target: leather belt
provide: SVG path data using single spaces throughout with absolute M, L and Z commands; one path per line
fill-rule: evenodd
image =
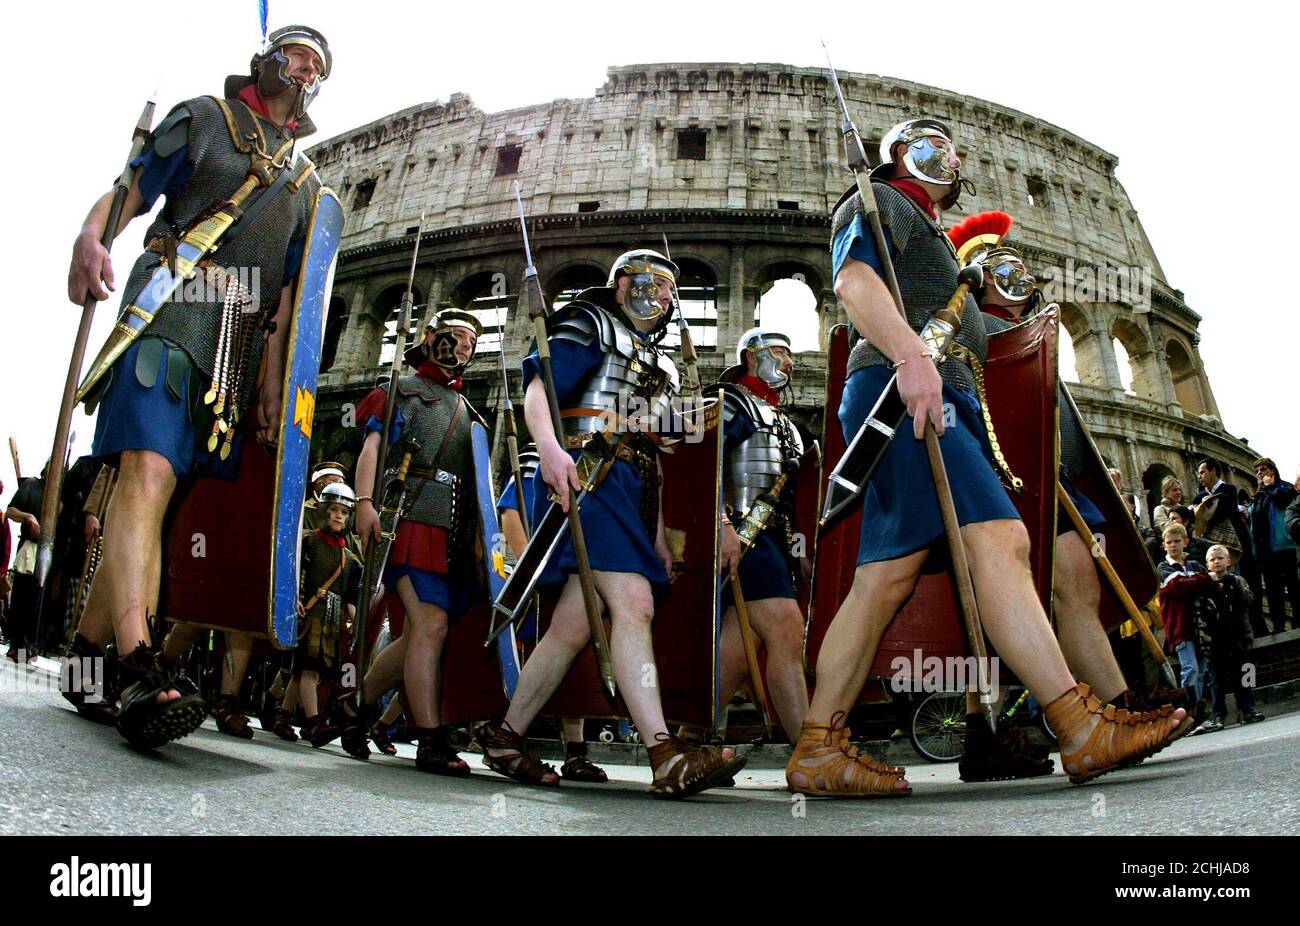
M 653 454 L 637 447 L 625 440 L 621 440 L 613 446 L 613 453 L 615 458 L 634 465 L 641 463 L 649 464 L 654 462 L 655 458 Z M 566 449 L 584 449 L 592 435 L 586 434 L 565 435 L 564 444 Z
M 453 487 L 459 483 L 460 477 L 441 469 L 418 468 L 413 466 L 408 468 L 408 477 L 413 476 L 417 478 L 430 479 L 435 482 Z

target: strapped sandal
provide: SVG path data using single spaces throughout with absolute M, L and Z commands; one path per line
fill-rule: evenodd
M 1063 768 L 1072 783 L 1079 784 L 1120 768 L 1128 767 L 1162 750 L 1173 740 L 1175 729 L 1170 723 L 1174 709 L 1167 704 L 1155 711 L 1137 713 L 1101 704 L 1086 684 L 1079 683 L 1048 705 L 1044 710 L 1061 746 Z M 1092 731 L 1083 746 L 1071 753 L 1065 753 L 1065 744 L 1078 735 L 1093 715 L 1100 721 Z
M 104 649 L 92 643 L 78 633 L 75 637 L 62 664 L 60 689 L 63 697 L 74 707 L 79 715 L 94 722 L 106 725 L 116 725 L 117 709 L 110 691 L 116 679 L 116 660 L 107 659 Z M 100 689 L 97 693 L 84 691 L 76 682 L 93 681 L 94 668 L 97 664 L 104 667 L 103 678 L 99 679 Z M 88 676 L 84 669 L 89 658 L 92 673 Z M 98 694 L 95 701 L 88 700 Z M 72 664 L 79 666 L 74 671 Z M 78 674 L 78 679 L 74 680 L 74 674 Z
M 413 727 L 417 743 L 416 768 L 434 774 L 465 778 L 471 774 L 470 767 L 459 755 L 449 739 L 450 728 L 446 725 L 433 728 Z
M 681 799 L 708 789 L 725 785 L 747 763 L 747 755 L 735 754 L 727 760 L 721 747 L 713 746 L 688 747 L 675 737 L 666 733 L 658 733 L 656 745 L 648 747 L 650 765 L 656 776 L 646 792 L 656 798 Z M 677 754 L 683 757 L 667 769 L 662 777 L 655 771 Z
M 342 715 L 341 722 L 341 747 L 350 757 L 363 761 L 367 761 L 371 753 L 369 746 L 369 731 L 380 719 L 380 711 L 377 705 L 361 703 L 359 713 L 348 714 L 343 705 L 344 701 L 339 699 L 339 710 Z
M 1021 728 L 1009 721 L 999 724 L 996 734 L 989 726 L 986 714 L 967 715 L 963 752 L 959 762 L 959 777 L 964 783 L 1019 779 L 1049 775 L 1054 771 L 1054 761 L 1038 753 L 1043 748 L 1032 743 Z
M 228 735 L 243 739 L 253 739 L 254 732 L 250 725 L 249 718 L 241 712 L 238 696 L 232 695 L 222 695 L 215 699 L 211 708 L 211 713 L 219 731 Z
M 369 728 L 369 737 L 381 753 L 391 756 L 396 756 L 398 752 L 395 744 L 388 734 L 388 727 L 381 722 L 377 722 Z
M 875 797 L 899 797 L 911 794 L 912 788 L 899 789 L 894 786 L 905 777 L 905 770 L 900 767 L 882 765 L 855 747 L 850 740 L 850 731 L 844 724 L 845 712 L 841 711 L 834 714 L 829 723 L 805 721 L 786 769 L 787 786 L 790 791 L 812 796 L 856 798 Z M 804 786 L 797 785 L 793 779 L 796 773 L 803 775 L 808 783 Z
M 553 787 L 559 785 L 560 779 L 554 768 L 527 750 L 526 741 L 503 719 L 500 723 L 486 722 L 475 728 L 474 735 L 483 751 L 484 765 L 491 770 L 521 783 L 536 784 Z M 510 754 L 499 756 L 489 755 L 488 749 L 510 750 Z M 548 776 L 555 780 L 547 781 Z
M 307 718 L 301 729 L 301 736 L 310 742 L 313 748 L 321 748 L 340 736 L 340 730 L 329 718 L 322 714 L 318 714 Z
M 289 712 L 280 706 L 274 709 L 274 719 L 270 729 L 276 736 L 288 742 L 297 742 L 299 737 L 292 727 Z
M 207 715 L 207 708 L 192 682 L 177 670 L 151 654 L 147 645 L 142 642 L 133 652 L 119 660 L 119 669 L 126 686 L 122 692 L 117 718 L 117 729 L 131 745 L 143 749 L 155 749 L 169 742 L 183 738 L 199 728 Z M 170 690 L 179 692 L 180 698 L 160 702 L 155 699 Z
M 560 770 L 561 777 L 571 781 L 587 783 L 605 783 L 609 780 L 606 772 L 589 760 L 586 742 L 578 743 L 565 743 L 566 759 Z

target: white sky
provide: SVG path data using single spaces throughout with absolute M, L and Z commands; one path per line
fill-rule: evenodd
M 1280 220 L 1287 201 L 1269 202 L 1266 194 L 1292 167 L 1297 146 L 1292 45 L 1300 15 L 1292 5 L 1270 5 L 1265 13 L 1228 13 L 1221 4 L 1096 2 L 1058 5 L 1003 2 L 982 6 L 941 1 L 892 4 L 877 24 L 867 15 L 873 4 L 752 0 L 748 3 L 535 3 L 445 4 L 271 0 L 271 27 L 302 21 L 325 32 L 335 53 L 335 72 L 312 110 L 323 139 L 394 111 L 463 90 L 487 112 L 594 94 L 609 65 L 674 61 L 824 64 L 819 38 L 825 37 L 840 69 L 914 80 L 995 101 L 1064 127 L 1119 156 L 1118 174 L 1137 209 L 1170 281 L 1203 317 L 1201 354 L 1228 429 L 1277 461 L 1288 479 L 1300 466 L 1291 338 L 1296 306 L 1291 279 L 1262 270 L 1294 266 L 1294 240 Z M 259 41 L 256 0 L 223 0 L 195 7 L 119 0 L 12 5 L 3 35 L 6 206 L 0 236 L 7 287 L 0 330 L 0 438 L 17 437 L 25 474 L 35 473 L 47 456 L 80 310 L 67 302 L 65 281 L 71 244 L 89 206 L 119 172 L 138 110 L 162 77 L 158 118 L 178 99 L 219 91 L 225 74 L 241 72 Z M 1260 157 L 1268 185 L 1249 185 L 1249 159 L 1228 184 L 1211 173 L 1228 149 Z M 146 222 L 137 219 L 112 252 L 123 280 L 141 245 Z M 117 313 L 116 297 L 98 308 L 88 353 L 93 357 Z M 94 424 L 77 412 L 75 453 L 88 450 Z M 9 455 L 0 450 L 5 501 L 16 487 Z M 1251 249 L 1237 248 L 1228 237 L 1243 229 Z M 906 42 L 928 35 L 922 48 Z

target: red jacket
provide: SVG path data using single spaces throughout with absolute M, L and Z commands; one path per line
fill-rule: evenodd
M 1159 570 L 1163 583 L 1158 594 L 1161 611 L 1161 617 L 1166 633 L 1166 650 L 1172 652 L 1179 643 L 1196 640 L 1196 631 L 1193 620 L 1192 605 L 1195 598 L 1202 595 L 1213 594 L 1217 586 L 1200 564 L 1190 560 L 1186 561 L 1182 569 L 1174 566 L 1166 559 L 1160 563 Z

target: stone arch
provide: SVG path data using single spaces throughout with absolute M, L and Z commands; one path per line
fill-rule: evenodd
M 1058 366 L 1062 380 L 1098 387 L 1104 386 L 1103 366 L 1098 351 L 1098 340 L 1092 336 L 1090 320 L 1084 310 L 1072 303 L 1062 303 L 1058 305 L 1059 331 Z
M 458 308 L 467 309 L 470 303 L 483 296 L 503 296 L 508 294 L 510 276 L 501 268 L 493 266 L 478 269 L 465 274 L 454 286 L 447 290 L 446 301 Z M 499 289 L 493 294 L 493 286 Z
M 1131 391 L 1140 398 L 1154 402 L 1163 402 L 1160 376 L 1149 333 L 1130 319 L 1119 316 L 1110 323 L 1110 336 L 1123 347 L 1132 371 Z
M 1185 412 L 1198 415 L 1205 415 L 1210 413 L 1199 370 L 1192 353 L 1178 338 L 1166 338 L 1165 349 L 1167 368 L 1173 384 L 1175 395 L 1179 404 Z
M 567 301 L 576 293 L 587 288 L 605 285 L 607 278 L 607 270 L 588 260 L 575 260 L 562 265 L 549 275 L 543 284 L 543 292 L 547 304 L 555 308 Z
M 758 266 L 748 281 L 747 285 L 758 288 L 781 279 L 795 279 L 805 283 L 813 293 L 820 293 L 825 287 L 824 274 L 822 270 L 811 263 L 797 258 L 783 257 L 764 262 Z
M 1182 482 L 1184 478 L 1165 463 L 1157 461 L 1150 464 L 1142 474 L 1141 480 L 1144 491 L 1145 510 L 1150 513 L 1161 501 L 1161 484 L 1166 477 L 1173 476 Z M 1185 501 L 1189 498 L 1185 491 Z
M 821 341 L 821 319 L 818 311 L 823 307 L 819 297 L 826 285 L 825 276 L 821 269 L 806 261 L 786 256 L 759 264 L 751 280 L 757 295 L 752 316 L 748 321 L 751 326 L 763 322 L 764 297 L 768 296 L 768 303 L 780 306 L 776 319 L 769 319 L 785 329 L 794 342 L 796 351 L 817 348 Z
M 511 278 L 503 271 L 492 266 L 466 274 L 450 291 L 448 299 L 452 305 L 470 312 L 476 316 L 482 326 L 482 334 L 478 342 L 478 349 L 480 353 L 497 351 L 507 325 L 510 305 L 514 301 L 507 282 Z

